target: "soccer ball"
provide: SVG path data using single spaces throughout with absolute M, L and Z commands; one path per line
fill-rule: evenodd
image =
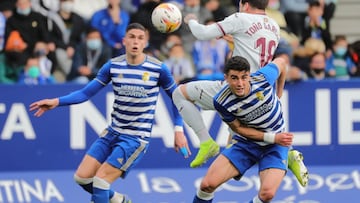
M 152 23 L 156 29 L 162 33 L 170 33 L 176 31 L 180 26 L 182 22 L 182 15 L 180 9 L 175 5 L 171 3 L 161 3 L 153 10 L 151 18 L 152 22 Z

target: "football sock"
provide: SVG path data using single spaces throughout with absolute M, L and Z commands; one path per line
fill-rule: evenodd
M 173 99 L 176 106 L 185 122 L 193 129 L 195 133 L 198 137 L 201 143 L 202 142 L 209 140 L 211 137 L 204 123 L 203 119 L 199 110 L 196 105 L 186 99 L 183 95 L 179 87 L 174 91 L 173 95 Z
M 123 203 L 124 199 L 124 195 L 121 194 L 116 192 L 113 192 L 112 196 L 110 196 L 110 203 Z
M 83 189 L 91 194 L 93 194 L 93 178 L 81 178 L 75 174 L 74 177 L 74 181 L 75 179 L 76 183 L 80 185 Z M 114 195 L 115 192 L 113 190 L 109 189 L 109 198 L 111 199 Z
M 82 178 L 78 176 L 75 173 L 74 178 L 75 182 L 81 186 L 84 190 L 92 194 L 93 192 L 93 178 Z
M 98 203 L 107 202 L 109 201 L 109 194 L 110 184 L 104 180 L 100 178 L 95 176 L 93 180 L 93 191 L 92 200 L 94 203 Z
M 214 197 L 214 193 L 210 193 L 202 191 L 199 189 L 197 192 L 197 194 L 194 198 L 193 203 L 212 203 L 212 201 Z
M 253 199 L 253 200 L 250 201 L 250 203 L 265 203 L 265 202 L 261 200 L 258 196 L 257 194 Z

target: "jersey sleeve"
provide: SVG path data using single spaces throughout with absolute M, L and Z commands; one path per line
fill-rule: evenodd
M 164 89 L 167 95 L 171 98 L 172 102 L 171 101 L 172 107 L 172 109 L 174 117 L 174 122 L 176 126 L 183 126 L 183 120 L 174 103 L 173 102 L 172 98 L 172 94 L 177 87 L 177 86 L 173 77 L 166 65 L 163 63 L 161 67 L 161 69 L 159 81 L 160 86 Z
M 190 20 L 188 25 L 193 35 L 199 40 L 207 40 L 212 39 L 223 36 L 224 34 L 221 29 L 218 25 L 217 23 L 212 24 L 208 25 L 204 25 L 199 23 L 195 20 Z
M 218 102 L 218 100 L 219 94 L 218 94 L 213 98 L 213 102 L 215 109 L 219 114 L 221 118 L 224 122 L 229 123 L 235 120 L 236 118 L 232 113 L 228 111 L 225 107 Z
M 260 69 L 255 73 L 254 73 L 255 75 L 262 74 L 271 85 L 274 85 L 280 73 L 278 68 L 276 64 L 274 63 L 270 63 Z
M 223 20 L 216 23 L 220 30 L 222 31 L 223 35 L 228 34 L 232 34 L 238 31 L 239 31 L 239 29 L 243 27 L 243 25 L 241 19 L 243 17 L 241 13 L 235 13 L 227 17 Z
M 104 84 L 108 84 L 111 80 L 110 67 L 111 69 L 111 62 L 110 60 L 102 66 L 98 72 L 96 78 L 98 81 Z
M 67 95 L 60 97 L 59 98 L 59 106 L 63 106 L 81 103 L 88 100 L 110 82 L 111 79 L 110 74 L 110 60 L 109 62 L 105 63 L 99 71 L 96 77 L 96 78 L 91 81 L 83 88 L 79 90 L 73 92 Z

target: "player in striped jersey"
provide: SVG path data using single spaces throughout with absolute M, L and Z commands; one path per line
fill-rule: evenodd
M 124 178 L 135 165 L 141 160 L 149 145 L 152 127 L 154 122 L 155 110 L 160 87 L 171 97 L 172 93 L 176 89 L 176 84 L 171 74 L 168 69 L 163 63 L 156 59 L 143 53 L 144 48 L 147 42 L 146 31 L 144 27 L 136 22 L 128 26 L 126 32 L 123 42 L 126 49 L 125 55 L 114 58 L 105 63 L 98 73 L 95 79 L 88 83 L 84 88 L 64 96 L 57 98 L 40 100 L 33 103 L 29 106 L 31 111 L 36 110 L 34 115 L 38 117 L 47 111 L 58 106 L 65 106 L 85 102 L 108 84 L 111 83 L 115 94 L 113 106 L 113 111 L 111 115 L 111 123 L 104 131 L 88 150 L 84 158 L 80 164 L 74 176 L 77 183 L 84 189 L 92 194 L 92 202 L 97 203 L 108 203 L 110 198 L 110 203 L 125 203 L 132 202 L 126 198 L 126 196 L 115 192 L 110 189 L 110 185 L 119 177 Z M 175 118 L 175 150 L 178 151 L 182 148 L 188 149 L 187 141 L 182 130 L 182 119 L 175 106 L 173 106 Z
M 249 61 L 251 72 L 255 72 L 272 60 L 275 51 L 278 45 L 280 37 L 278 24 L 264 13 L 268 4 L 268 0 L 243 0 L 239 2 L 239 12 L 231 15 L 223 20 L 211 25 L 203 25 L 198 23 L 194 15 L 185 16 L 184 22 L 188 24 L 191 31 L 196 38 L 205 40 L 208 39 L 222 37 L 231 34 L 234 41 L 234 47 L 233 56 L 243 56 Z M 210 158 L 218 154 L 219 150 L 219 146 L 211 137 L 205 125 L 198 108 L 199 107 L 204 110 L 214 110 L 212 99 L 215 94 L 221 89 L 224 84 L 223 81 L 193 81 L 179 86 L 174 93 L 174 101 L 185 122 L 193 129 L 200 141 L 200 148 L 195 158 L 190 165 L 192 167 L 199 167 Z M 302 160 L 302 154 L 296 150 L 291 150 L 289 157 L 289 166 L 292 172 L 294 173 L 301 185 L 305 186 L 308 181 L 308 171 Z M 277 93 L 280 98 L 285 83 L 277 83 Z
M 293 137 L 291 133 L 284 132 L 284 120 L 282 114 L 281 104 L 276 93 L 274 86 L 276 80 L 285 81 L 286 73 L 286 66 L 283 58 L 277 58 L 272 62 L 250 75 L 250 66 L 247 60 L 243 57 L 239 56 L 235 56 L 228 61 L 224 69 L 226 84 L 214 98 L 214 105 L 221 117 L 234 131 L 238 128 L 244 125 L 258 130 L 262 132 L 259 136 L 247 137 L 237 134 L 233 135 L 232 144 L 228 147 L 217 157 L 209 168 L 192 203 L 199 203 L 212 202 L 216 188 L 232 178 L 239 179 L 249 168 L 258 163 L 260 180 L 260 189 L 258 193 L 251 202 L 256 203 L 270 202 L 273 198 L 287 170 L 287 166 L 288 150 L 292 143 Z

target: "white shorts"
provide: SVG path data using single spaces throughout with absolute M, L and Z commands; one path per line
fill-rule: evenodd
M 221 89 L 226 83 L 227 82 L 221 81 L 216 81 L 198 80 L 200 81 L 195 81 L 186 83 L 186 90 L 187 94 L 191 101 L 192 101 L 197 105 L 203 110 L 215 110 L 213 103 L 213 98 Z

